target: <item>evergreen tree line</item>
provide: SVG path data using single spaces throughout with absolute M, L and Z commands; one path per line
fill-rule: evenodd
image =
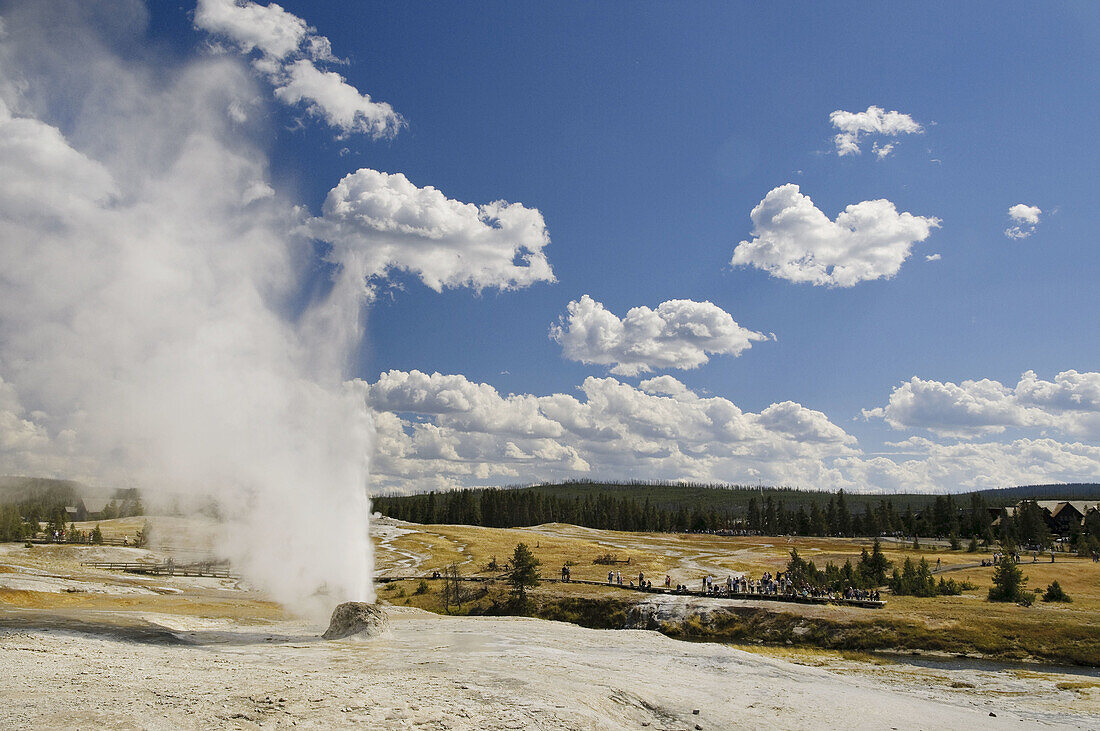
M 44 507 L 40 501 L 35 500 L 17 504 L 0 505 L 0 542 L 17 541 L 35 538 L 41 534 L 48 538 L 59 535 L 63 541 L 82 543 L 102 543 L 102 537 L 97 525 L 93 531 L 77 531 L 74 524 L 68 522 L 68 516 L 63 504 Z M 121 509 L 113 499 L 100 514 L 100 519 L 108 519 L 120 517 L 129 517 L 143 514 L 143 507 L 140 501 L 127 501 L 127 507 Z M 44 530 L 41 523 L 45 523 Z
M 802 559 L 796 548 L 791 551 L 785 574 L 797 587 L 804 584 L 820 589 L 831 589 L 839 593 L 847 588 L 866 589 L 874 589 L 886 584 L 888 571 L 892 564 L 882 552 L 879 542 L 876 538 L 871 553 L 864 547 L 859 560 L 855 565 L 849 558 L 842 567 L 827 561 L 823 569 L 818 569 L 814 562 Z
M 956 545 L 960 537 L 984 541 L 1006 540 L 1025 545 L 1047 545 L 1052 538 L 1038 506 L 1031 502 L 1011 516 L 1003 513 L 1000 525 L 994 528 L 994 515 L 981 492 L 965 496 L 939 495 L 919 512 L 908 505 L 899 510 L 889 496 L 872 502 L 861 496 L 862 507 L 850 508 L 850 497 L 842 490 L 807 501 L 797 499 L 802 493 L 787 491 L 750 497 L 746 506 L 696 507 L 666 499 L 659 503 L 648 496 L 641 500 L 629 495 L 596 490 L 570 496 L 557 496 L 544 489 L 510 489 L 486 488 L 374 499 L 375 511 L 408 522 L 458 524 L 507 528 L 554 522 L 568 523 L 598 529 L 655 532 L 740 532 L 765 535 L 834 536 L 869 536 L 888 535 L 950 538 Z M 1093 514 L 1096 524 L 1090 533 L 1094 540 L 1100 536 L 1100 516 Z
M 895 595 L 910 595 L 920 597 L 931 597 L 941 595 L 960 595 L 962 591 L 976 588 L 967 581 L 957 582 L 953 579 L 945 579 L 941 577 L 937 583 L 933 576 L 930 565 L 926 558 L 922 557 L 919 562 L 915 563 L 907 556 L 900 571 L 896 567 L 889 581 L 889 587 Z

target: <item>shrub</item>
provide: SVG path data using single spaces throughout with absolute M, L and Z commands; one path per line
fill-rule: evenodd
M 1056 579 L 1047 588 L 1042 597 L 1043 602 L 1071 602 L 1072 600 L 1064 591 Z
M 962 587 L 952 579 L 945 580 L 945 579 L 941 577 L 937 586 L 937 594 L 940 595 L 956 596 L 962 593 Z
M 427 581 L 423 579 L 421 579 L 418 584 L 416 589 L 414 593 L 416 595 L 421 595 L 426 594 L 429 590 L 429 585 Z

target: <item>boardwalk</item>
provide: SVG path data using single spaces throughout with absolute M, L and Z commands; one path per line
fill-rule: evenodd
M 241 577 L 231 572 L 226 564 L 211 563 L 175 564 L 170 562 L 160 563 L 138 562 L 82 562 L 81 566 L 105 570 L 123 571 L 136 574 L 237 579 Z
M 601 581 L 575 579 L 565 582 L 555 578 L 541 578 L 542 583 L 568 583 L 612 588 L 651 594 L 690 596 L 705 598 L 790 603 L 800 604 L 839 605 L 872 609 L 885 607 L 886 601 L 863 600 L 778 594 L 738 593 L 707 593 L 700 591 L 687 590 L 677 591 L 663 587 L 643 588 L 636 586 L 613 584 Z M 377 578 L 378 583 L 388 583 L 397 581 L 442 580 L 443 576 L 394 576 Z M 507 579 L 507 573 L 498 576 L 482 577 L 468 576 L 456 578 L 460 581 L 481 582 L 502 581 Z

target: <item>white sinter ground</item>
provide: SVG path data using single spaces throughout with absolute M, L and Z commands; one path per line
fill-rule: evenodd
M 321 627 L 292 622 L 255 628 L 164 619 L 187 644 L 142 643 L 120 638 L 53 631 L 7 631 L 0 634 L 0 670 L 6 678 L 0 728 L 43 727 L 180 728 L 361 725 L 368 728 L 528 729 L 709 728 L 1003 728 L 1023 721 L 1044 726 L 1089 728 L 1089 717 L 1036 713 L 1007 695 L 1004 699 L 961 693 L 944 699 L 917 688 L 898 690 L 870 677 L 846 677 L 714 644 L 679 642 L 653 632 L 590 630 L 567 624 L 520 618 L 441 617 L 402 607 L 391 611 L 391 631 L 371 642 L 317 640 Z

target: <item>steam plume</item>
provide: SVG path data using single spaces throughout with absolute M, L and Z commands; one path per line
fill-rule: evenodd
M 271 189 L 264 151 L 258 148 L 260 92 L 244 62 L 224 56 L 178 62 L 145 50 L 145 8 L 139 3 L 122 1 L 109 5 L 26 3 L 5 11 L 0 42 L 0 378 L 6 394 L 0 419 L 35 437 L 3 451 L 0 472 L 49 473 L 166 494 L 214 497 L 233 524 L 223 546 L 240 570 L 283 603 L 299 607 L 323 588 L 325 602 L 372 599 L 366 480 L 373 427 L 362 389 L 344 372 L 359 340 L 363 283 L 337 286 L 332 297 L 309 297 L 312 286 L 299 272 L 316 271 L 319 263 L 304 232 L 307 214 Z

